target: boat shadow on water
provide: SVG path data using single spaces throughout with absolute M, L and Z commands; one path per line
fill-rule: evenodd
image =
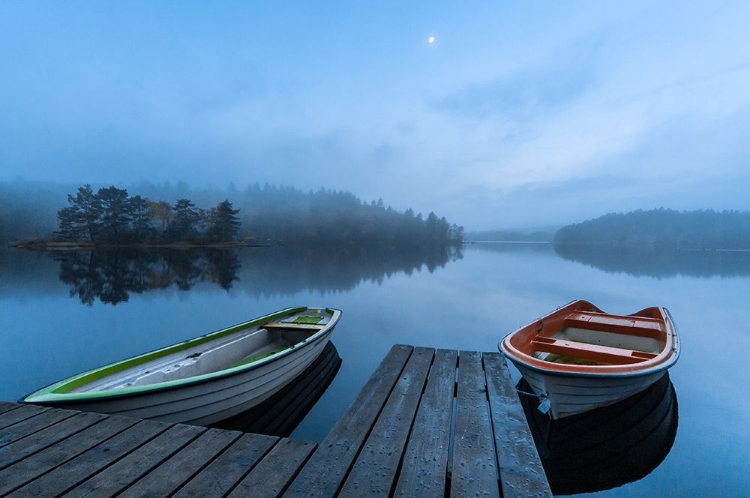
M 329 342 L 318 358 L 304 371 L 287 384 L 284 388 L 265 401 L 249 410 L 210 425 L 210 427 L 283 437 L 289 436 L 296 428 L 326 391 L 338 373 L 342 361 L 333 343 Z
M 671 450 L 676 436 L 678 423 L 678 407 L 676 393 L 667 373 L 661 379 L 643 391 L 617 403 L 580 414 L 555 420 L 537 410 L 538 398 L 524 395 L 519 396 L 553 493 L 561 495 L 595 492 L 618 487 L 645 477 L 661 464 Z M 521 392 L 528 392 L 530 387 L 522 378 L 517 387 Z

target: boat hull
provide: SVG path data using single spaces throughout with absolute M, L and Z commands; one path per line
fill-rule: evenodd
M 605 376 L 599 377 L 583 375 L 579 376 L 550 374 L 540 370 L 530 368 L 523 363 L 511 360 L 532 389 L 540 398 L 549 400 L 551 416 L 556 419 L 574 415 L 613 404 L 645 390 L 664 376 L 665 371 L 641 375 L 623 376 Z
M 328 343 L 335 326 L 335 320 L 319 334 L 271 361 L 261 361 L 243 368 L 232 368 L 191 381 L 187 381 L 176 385 L 140 390 L 136 392 L 105 392 L 96 397 L 78 396 L 74 393 L 58 395 L 51 399 L 34 400 L 34 394 L 21 401 L 47 406 L 131 417 L 197 425 L 210 425 L 247 411 L 275 394 L 301 373 L 318 358 Z
M 540 409 L 549 411 L 553 419 L 567 417 L 616 403 L 646 389 L 663 377 L 679 356 L 679 343 L 674 325 L 668 311 L 658 307 L 647 308 L 631 315 L 614 315 L 605 313 L 587 301 L 575 301 L 506 336 L 497 347 L 520 372 L 540 401 Z

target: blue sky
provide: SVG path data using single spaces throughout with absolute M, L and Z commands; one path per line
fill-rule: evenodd
M 193 186 L 259 183 L 348 190 L 364 200 L 382 199 L 395 208 L 436 213 L 470 229 L 559 225 L 618 211 L 664 207 L 678 209 L 750 209 L 750 28 L 750 2 L 583 2 L 333 2 L 43 2 L 3 0 L 0 6 L 0 181 L 19 179 L 127 186 L 145 180 L 156 183 L 184 181 Z

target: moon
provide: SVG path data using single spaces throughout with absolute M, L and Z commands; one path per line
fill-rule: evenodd
M 428 43 L 433 43 L 435 41 L 435 37 L 434 36 L 430 36 L 428 39 Z

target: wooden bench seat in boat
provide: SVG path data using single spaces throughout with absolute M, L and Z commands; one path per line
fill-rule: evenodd
M 322 329 L 326 326 L 323 324 L 302 323 L 288 322 L 268 322 L 263 325 L 263 328 L 270 329 L 297 330 L 304 330 L 314 332 Z
M 564 320 L 565 326 L 571 326 L 592 329 L 626 333 L 629 335 L 638 335 L 646 337 L 660 337 L 663 326 L 660 321 L 654 318 L 637 316 L 614 316 L 591 312 L 577 311 L 565 316 Z
M 630 364 L 642 362 L 658 356 L 654 353 L 646 352 L 607 346 L 539 336 L 531 342 L 533 350 L 568 357 L 608 364 Z

